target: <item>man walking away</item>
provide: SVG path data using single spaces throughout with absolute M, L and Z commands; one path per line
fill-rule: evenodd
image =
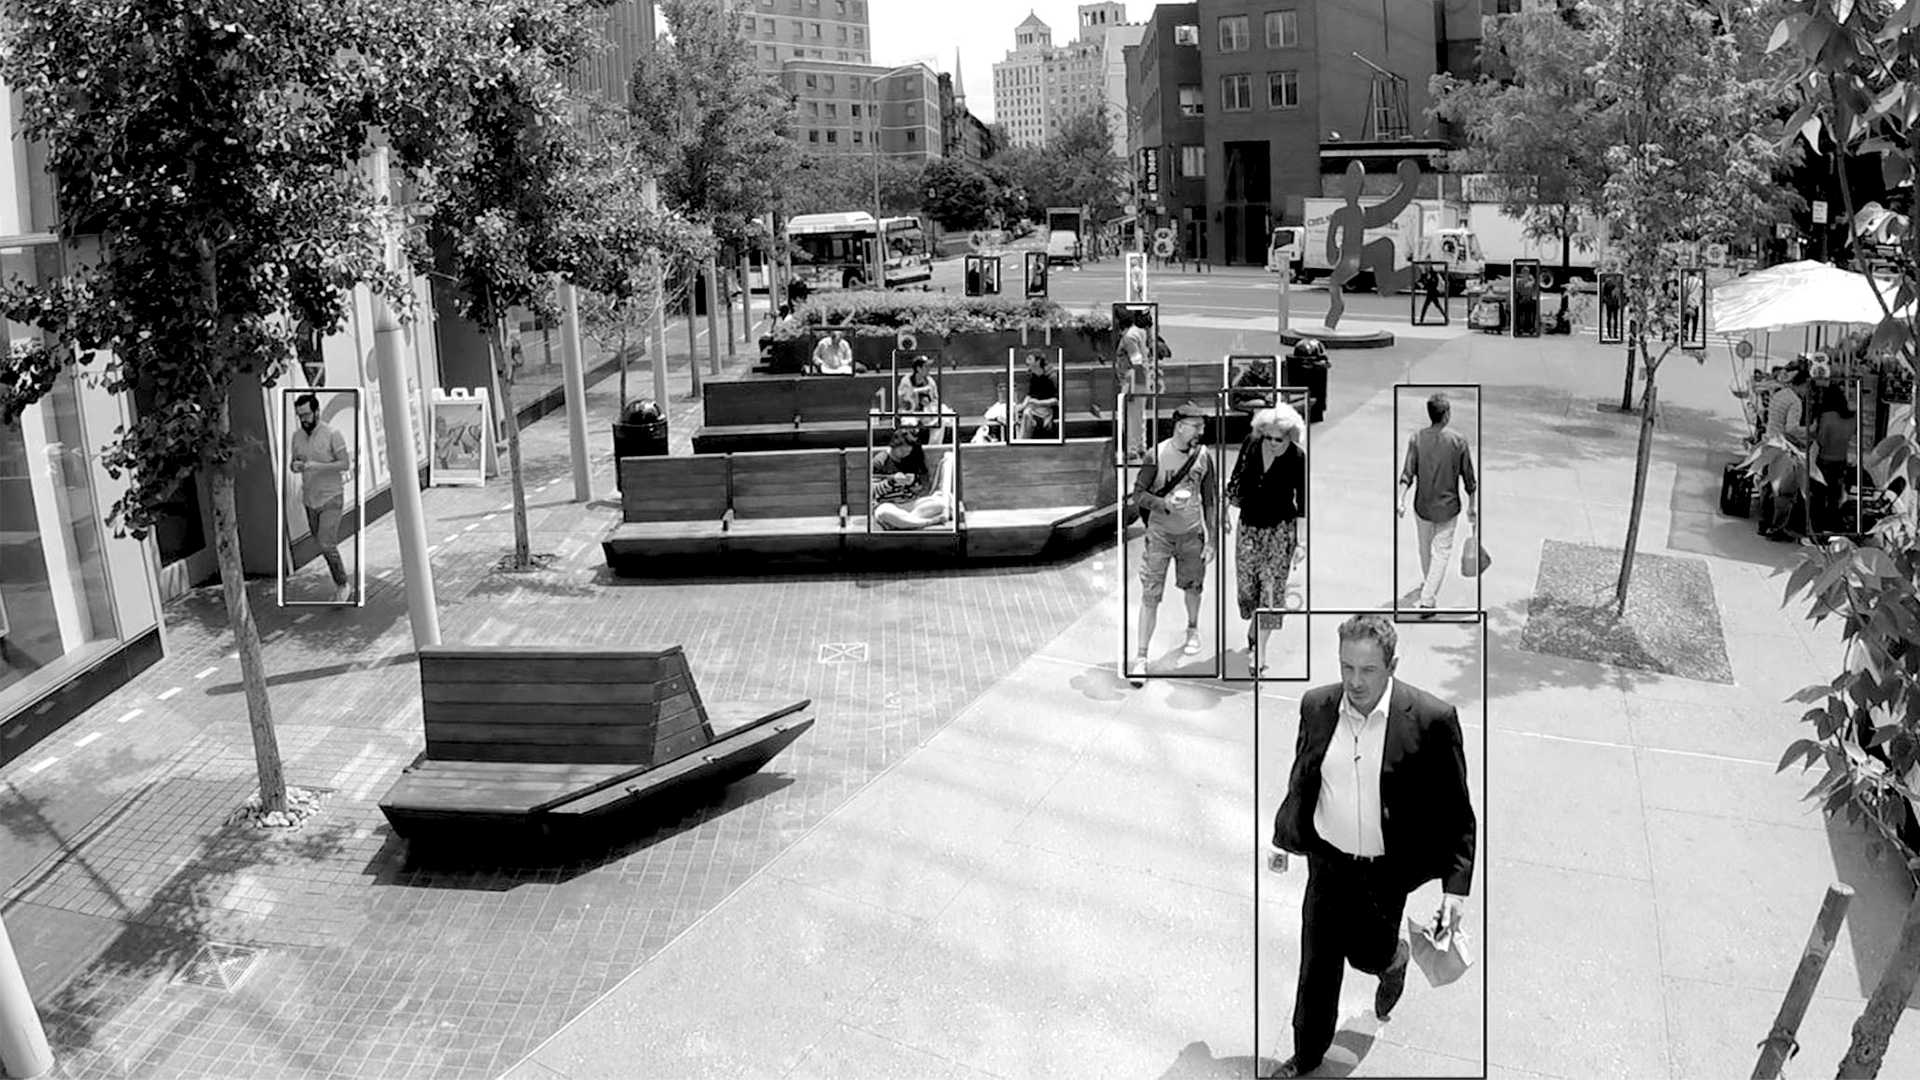
M 1409 441 L 1399 482 L 1397 515 L 1405 517 L 1408 492 L 1412 489 L 1423 581 L 1418 606 L 1429 611 L 1436 606 L 1437 594 L 1446 573 L 1455 540 L 1457 520 L 1462 511 L 1461 489 L 1465 490 L 1467 519 L 1477 523 L 1477 482 L 1468 439 L 1450 426 L 1450 401 L 1443 391 L 1430 396 L 1426 406 L 1432 424 L 1415 433 Z

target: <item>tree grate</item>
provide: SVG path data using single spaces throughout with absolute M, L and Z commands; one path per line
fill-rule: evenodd
M 194 986 L 229 993 L 236 991 L 254 968 L 263 951 L 257 947 L 210 942 L 204 945 L 174 978 L 174 984 Z

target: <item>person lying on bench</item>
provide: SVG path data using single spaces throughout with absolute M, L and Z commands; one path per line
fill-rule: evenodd
M 1048 371 L 1048 359 L 1046 353 L 1037 350 L 1029 352 L 1026 359 L 1028 375 L 1026 394 L 1016 408 L 1018 439 L 1025 440 L 1049 438 L 1057 434 L 1057 415 L 1059 403 L 1059 391 L 1057 381 Z
M 873 523 L 884 529 L 899 530 L 923 529 L 946 522 L 951 515 L 951 501 L 944 492 L 936 491 L 924 450 L 913 431 L 903 427 L 893 432 L 887 449 L 876 452 L 872 464 L 871 500 Z M 943 467 L 943 480 L 948 471 Z

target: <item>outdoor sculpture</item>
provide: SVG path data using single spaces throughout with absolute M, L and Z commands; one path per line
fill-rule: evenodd
M 1343 287 L 1363 269 L 1372 271 L 1377 288 L 1384 293 L 1395 289 L 1394 240 L 1384 237 L 1367 244 L 1364 232 L 1389 224 L 1410 204 L 1416 193 L 1420 169 L 1413 160 L 1403 160 L 1398 168 L 1399 186 L 1387 199 L 1371 207 L 1362 207 L 1359 200 L 1363 187 L 1364 167 L 1357 161 L 1350 163 L 1344 176 L 1342 192 L 1346 205 L 1332 213 L 1327 232 L 1327 258 L 1335 267 L 1329 278 L 1330 307 L 1324 324 L 1329 331 L 1335 329 L 1345 310 Z

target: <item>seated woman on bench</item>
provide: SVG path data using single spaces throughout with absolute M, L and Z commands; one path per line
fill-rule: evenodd
M 1015 409 L 1018 420 L 1018 439 L 1033 440 L 1054 438 L 1058 435 L 1057 418 L 1059 403 L 1059 390 L 1057 381 L 1048 371 L 1048 357 L 1043 351 L 1030 351 L 1026 358 L 1028 378 L 1025 396 Z
M 917 356 L 912 359 L 911 372 L 901 377 L 897 390 L 896 414 L 925 414 L 945 417 L 955 415 L 950 407 L 941 404 L 938 383 L 928 374 L 929 360 L 924 356 Z M 938 445 L 942 441 L 944 425 L 923 420 L 922 424 L 929 429 L 924 433 L 928 445 Z
M 1004 384 L 996 384 L 996 402 L 986 410 L 970 441 L 977 445 L 1005 444 L 1008 440 L 1009 424 L 1008 390 Z
M 883 529 L 896 530 L 924 529 L 947 522 L 952 514 L 951 481 L 952 453 L 945 454 L 938 483 L 932 477 L 923 447 L 913 431 L 903 427 L 893 431 L 887 449 L 876 452 L 872 464 L 871 498 L 873 523 Z

